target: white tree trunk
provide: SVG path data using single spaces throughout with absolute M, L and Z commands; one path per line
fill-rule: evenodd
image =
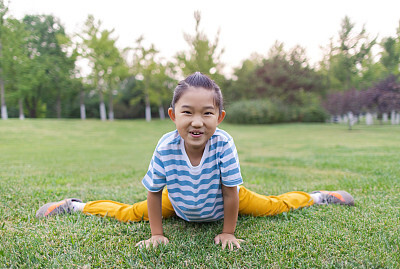
M 114 120 L 114 115 L 113 111 L 109 111 L 108 115 L 109 113 L 109 120 L 112 121 Z
M 351 131 L 352 127 L 356 121 L 356 119 L 351 111 L 350 110 L 347 114 L 349 128 Z
M 398 124 L 396 125 L 400 124 L 400 113 L 396 113 L 396 117 L 395 124 Z
M 106 121 L 107 119 L 106 114 L 106 110 L 104 102 L 100 102 L 100 118 L 102 121 Z
M 162 105 L 160 105 L 159 108 L 159 115 L 161 120 L 165 120 L 165 114 L 164 109 Z
M 149 122 L 151 121 L 151 108 L 149 104 L 146 104 L 145 115 L 146 121 Z
M 86 118 L 86 112 L 84 100 L 85 94 L 83 90 L 82 90 L 80 94 L 80 110 L 81 120 L 85 120 Z
M 19 118 L 20 120 L 24 120 L 25 119 L 23 109 L 23 100 L 21 99 L 19 99 Z
M 387 113 L 383 113 L 382 116 L 382 120 L 384 123 L 388 122 L 388 114 Z
M 7 120 L 8 118 L 7 108 L 6 106 L 5 99 L 4 82 L 2 78 L 0 77 L 0 90 L 1 108 L 1 117 L 3 120 Z M 2 75 L 2 70 L 0 67 L 0 76 Z M 1 46 L 0 49 L 1 51 Z
M 4 81 L 2 75 L 3 77 L 3 74 L 1 66 L 0 67 L 0 95 L 1 103 L 0 101 L 1 107 L 1 117 L 3 120 L 7 120 L 8 119 L 7 106 L 6 108 L 5 98 Z M 2 45 L 0 40 L 0 58 L 2 58 Z
M 7 108 L 5 105 L 2 105 L 1 108 L 1 116 L 3 120 L 7 120 L 8 119 Z
M 113 97 L 112 90 L 109 95 L 109 120 L 112 121 L 114 120 L 113 103 Z
M 349 123 L 349 119 L 348 115 L 344 115 L 343 118 L 343 123 L 345 123 L 345 124 Z
M 394 125 L 396 120 L 396 114 L 394 110 L 392 110 L 391 113 L 391 124 Z
M 372 125 L 373 123 L 373 115 L 371 113 L 367 112 L 366 115 L 366 125 Z
M 80 107 L 80 111 L 81 119 L 84 120 L 86 119 L 86 113 L 85 104 L 81 104 Z

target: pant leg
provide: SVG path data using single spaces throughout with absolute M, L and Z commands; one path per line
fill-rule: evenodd
M 149 220 L 148 213 L 147 200 L 130 205 L 108 200 L 101 200 L 97 201 L 93 201 L 86 203 L 82 213 L 89 215 L 93 215 L 106 216 L 114 218 L 120 221 L 125 222 L 131 221 L 135 222 L 143 220 Z M 175 213 L 171 203 L 168 197 L 168 192 L 165 188 L 162 194 L 162 214 L 163 218 L 167 218 L 173 216 Z
M 245 215 L 260 216 L 270 216 L 275 215 L 292 210 L 304 207 L 311 206 L 314 202 L 310 195 L 304 192 L 298 191 L 289 192 L 278 196 L 267 196 L 258 194 L 249 190 L 242 186 L 240 186 L 239 195 L 239 214 Z

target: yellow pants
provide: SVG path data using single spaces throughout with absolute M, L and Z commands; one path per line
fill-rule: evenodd
M 304 207 L 310 206 L 314 203 L 312 198 L 308 193 L 297 191 L 290 192 L 277 196 L 264 196 L 251 191 L 240 185 L 239 196 L 239 215 L 266 216 L 270 216 L 296 209 Z M 111 217 L 123 222 L 134 221 L 148 220 L 147 200 L 130 205 L 108 200 L 90 201 L 84 207 L 83 212 L 88 215 L 98 215 Z M 162 194 L 162 215 L 165 219 L 176 214 L 168 197 L 168 192 L 165 188 Z

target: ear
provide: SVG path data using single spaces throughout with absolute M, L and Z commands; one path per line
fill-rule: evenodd
M 172 108 L 169 108 L 168 110 L 168 114 L 171 120 L 175 122 L 175 114 Z
M 222 110 L 218 117 L 218 124 L 220 124 L 222 122 L 226 115 L 226 112 L 223 110 Z

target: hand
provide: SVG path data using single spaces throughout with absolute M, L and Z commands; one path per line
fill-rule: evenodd
M 156 247 L 160 244 L 165 244 L 165 246 L 168 242 L 169 244 L 169 240 L 165 237 L 162 235 L 154 235 L 149 239 L 141 241 L 134 246 L 139 247 L 141 248 L 145 246 L 147 248 L 149 248 L 152 244 L 154 248 L 155 247 Z
M 223 243 L 222 244 L 222 249 L 226 249 L 224 248 L 228 245 L 229 250 L 233 250 L 233 245 L 235 245 L 237 249 L 241 249 L 240 244 L 242 242 L 244 242 L 245 241 L 241 239 L 237 239 L 234 235 L 234 234 L 225 233 L 221 233 L 214 238 L 215 244 Z

